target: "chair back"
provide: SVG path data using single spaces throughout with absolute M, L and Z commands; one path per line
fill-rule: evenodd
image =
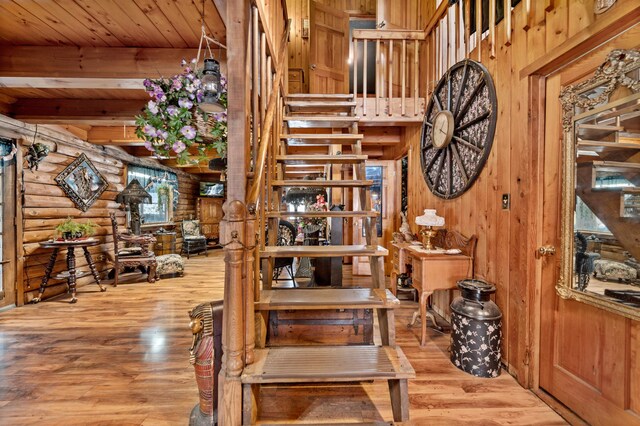
M 200 225 L 199 220 L 186 220 L 186 219 L 182 221 L 182 231 L 183 237 L 196 237 L 201 235 L 200 229 Z
M 114 249 L 114 256 L 117 261 L 119 248 L 118 247 L 119 240 L 118 235 L 119 235 L 118 230 L 118 226 L 116 216 L 114 212 L 109 213 L 110 217 L 112 226 L 113 237 Z
M 280 219 L 279 223 L 277 241 L 276 245 L 281 246 L 293 246 L 295 243 L 296 234 L 296 230 L 295 226 L 291 223 L 285 220 Z

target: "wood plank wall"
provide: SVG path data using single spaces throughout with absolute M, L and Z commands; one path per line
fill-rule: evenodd
M 32 143 L 41 142 L 52 148 L 52 152 L 41 162 L 37 171 L 30 171 L 25 161 L 20 168 L 23 182 L 22 191 L 22 252 L 17 255 L 22 258 L 22 280 L 18 282 L 18 302 L 29 303 L 37 294 L 51 251 L 40 247 L 38 242 L 46 240 L 53 236 L 57 225 L 69 216 L 83 222 L 89 219 L 99 226 L 96 236 L 104 243 L 90 249 L 98 270 L 104 275 L 112 266 L 114 248 L 109 213 L 115 210 L 120 226 L 124 226 L 125 214 L 120 204 L 115 202 L 116 195 L 125 188 L 127 163 L 140 161 L 121 150 L 112 148 L 104 149 L 75 138 L 40 128 L 34 139 L 31 125 L 16 129 L 18 121 L 0 116 L 0 135 L 18 140 L 23 157 Z M 79 210 L 53 179 L 83 152 L 87 155 L 109 184 L 108 188 L 86 213 Z M 179 171 L 178 175 L 180 198 L 175 217 L 177 236 L 177 250 L 181 249 L 182 239 L 179 223 L 183 218 L 196 215 L 196 200 L 199 189 L 199 180 L 194 176 Z M 66 291 L 66 281 L 51 280 L 44 297 L 49 298 Z M 61 251 L 58 255 L 53 274 L 66 270 L 66 251 Z M 81 251 L 76 251 L 76 262 L 78 269 L 88 270 L 86 261 Z M 91 276 L 78 279 L 79 286 L 93 282 Z M 147 161 L 144 165 L 153 166 L 153 162 Z
M 596 20 L 609 14 L 625 15 L 634 2 L 621 1 L 605 14 L 599 17 L 593 14 L 594 0 L 573 1 L 556 0 L 550 11 L 546 11 L 544 2 L 532 1 L 533 22 L 528 30 L 524 29 L 527 23 L 523 2 L 514 8 L 511 46 L 507 46 L 504 19 L 496 28 L 496 57 L 490 60 L 488 38 L 482 42 L 482 61 L 493 77 L 496 87 L 498 102 L 498 119 L 493 148 L 483 171 L 471 189 L 459 198 L 446 201 L 432 195 L 423 179 L 419 155 L 420 127 L 403 129 L 405 141 L 409 147 L 409 221 L 414 231 L 418 230 L 414 223 L 415 218 L 426 208 L 435 208 L 440 215 L 444 215 L 447 228 L 457 230 L 467 235 L 476 234 L 478 238 L 476 257 L 476 274 L 497 286 L 496 301 L 503 312 L 503 357 L 520 383 L 525 384 L 529 353 L 526 346 L 528 329 L 527 302 L 531 274 L 527 266 L 534 253 L 529 251 L 531 213 L 536 201 L 532 195 L 531 144 L 527 134 L 528 108 L 528 80 L 520 78 L 520 70 L 586 28 Z M 435 73 L 436 60 L 432 44 L 423 49 L 421 69 L 431 90 L 441 76 Z M 439 312 L 448 316 L 452 293 L 440 292 L 434 296 L 434 305 Z M 511 210 L 501 210 L 501 194 L 511 194 Z M 477 54 L 474 50 L 469 57 L 477 60 Z

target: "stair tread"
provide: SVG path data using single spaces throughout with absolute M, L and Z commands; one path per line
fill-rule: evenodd
M 272 186 L 277 187 L 364 187 L 373 185 L 373 181 L 369 180 L 312 180 L 295 179 L 291 180 L 276 180 L 272 182 Z
M 307 154 L 298 154 L 294 155 L 277 155 L 275 161 L 288 164 L 322 163 L 342 164 L 347 163 L 357 163 L 365 161 L 368 159 L 368 155 L 356 155 L 352 154 L 338 155 L 314 154 L 313 155 Z
M 370 245 L 372 246 L 362 245 L 334 245 L 332 246 L 267 246 L 260 252 L 261 258 L 275 258 L 298 257 L 332 257 L 355 256 L 384 256 L 388 255 L 388 251 L 385 247 Z
M 301 145 L 322 145 L 345 144 L 354 144 L 364 139 L 364 134 L 282 134 L 280 137 L 281 140 L 286 140 L 288 145 L 292 146 Z
M 388 290 L 365 288 L 296 288 L 292 289 L 262 290 L 260 299 L 256 304 L 256 310 L 290 310 L 347 309 L 393 309 L 400 306 L 399 300 Z
M 291 212 L 287 211 L 279 212 L 273 211 L 271 212 L 267 212 L 266 216 L 272 218 L 284 218 L 293 217 L 304 218 L 325 217 L 329 218 L 332 217 L 375 217 L 379 216 L 379 212 L 373 211 L 336 211 L 302 212 Z
M 353 99 L 353 94 L 313 94 L 298 93 L 294 94 L 288 94 L 286 97 L 289 99 L 298 99 L 296 100 L 303 99 Z
M 343 128 L 348 127 L 360 120 L 359 116 L 316 115 L 304 116 L 294 116 L 288 115 L 283 118 L 290 128 Z
M 353 101 L 335 100 L 331 100 L 319 99 L 317 100 L 290 100 L 286 101 L 286 105 L 293 107 L 303 107 L 307 108 L 316 107 L 355 107 L 357 103 Z
M 244 369 L 241 377 L 242 383 L 284 383 L 361 381 L 379 379 L 410 379 L 415 378 L 415 372 L 400 347 L 378 346 L 297 346 L 295 347 L 275 347 L 255 350 L 255 362 Z
M 616 172 L 614 171 L 631 170 L 636 170 L 640 169 L 640 163 L 625 162 L 613 161 L 593 161 L 593 166 L 600 171 L 611 171 Z M 582 164 L 588 164 L 587 162 Z

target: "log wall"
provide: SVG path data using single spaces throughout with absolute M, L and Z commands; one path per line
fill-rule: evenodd
M 44 143 L 51 148 L 51 152 L 39 165 L 38 170 L 30 171 L 25 161 L 18 164 L 18 191 L 23 196 L 17 202 L 21 209 L 22 220 L 18 224 L 18 303 L 29 303 L 37 294 L 52 249 L 42 249 L 38 243 L 54 236 L 56 226 L 69 216 L 82 222 L 89 219 L 98 225 L 96 237 L 103 241 L 101 245 L 90 248 L 98 270 L 103 276 L 111 269 L 114 249 L 109 213 L 115 211 L 121 228 L 125 223 L 125 213 L 120 204 L 115 202 L 116 195 L 125 188 L 126 180 L 126 167 L 128 163 L 136 163 L 151 167 L 170 169 L 148 160 L 142 160 L 132 156 L 119 149 L 99 147 L 67 135 L 39 127 L 36 134 L 36 127 L 0 115 L 0 136 L 17 139 L 23 158 L 32 142 Z M 82 153 L 86 154 L 108 183 L 107 189 L 86 213 L 79 210 L 53 179 Z M 182 219 L 196 216 L 196 200 L 199 188 L 199 180 L 194 176 L 178 171 L 180 199 L 174 218 L 177 233 L 177 250 L 181 249 L 182 239 L 179 223 Z M 51 279 L 44 298 L 50 298 L 66 291 L 66 281 Z M 66 251 L 60 251 L 52 276 L 66 269 Z M 76 262 L 78 270 L 89 270 L 81 250 L 76 250 Z M 78 279 L 79 286 L 93 282 L 91 276 Z
M 420 127 L 404 128 L 404 138 L 409 147 L 409 222 L 414 232 L 418 230 L 413 220 L 426 208 L 434 208 L 445 217 L 447 228 L 478 237 L 475 266 L 476 274 L 497 286 L 496 301 L 503 312 L 503 358 L 522 385 L 528 382 L 528 368 L 532 354 L 529 346 L 533 329 L 528 317 L 531 290 L 535 284 L 535 272 L 532 267 L 533 251 L 535 240 L 535 213 L 540 194 L 535 186 L 533 165 L 534 139 L 529 138 L 527 126 L 529 119 L 529 86 L 527 78 L 521 78 L 521 70 L 576 36 L 584 36 L 594 22 L 600 19 L 622 18 L 637 6 L 631 2 L 619 1 L 605 15 L 596 16 L 593 12 L 594 0 L 573 1 L 561 0 L 553 3 L 553 7 L 546 11 L 544 2 L 532 1 L 532 14 L 529 20 L 525 14 L 524 1 L 513 9 L 513 28 L 510 47 L 507 42 L 504 20 L 496 26 L 496 56 L 491 59 L 488 37 L 481 44 L 481 62 L 487 67 L 495 82 L 498 101 L 498 121 L 492 151 L 481 174 L 470 190 L 458 198 L 451 200 L 443 200 L 432 195 L 423 178 L 420 161 Z M 432 89 L 441 76 L 435 73 L 436 61 L 433 55 L 433 47 L 429 45 L 423 53 L 421 68 L 425 83 Z M 439 292 L 432 298 L 436 309 L 447 318 L 453 292 Z M 502 194 L 511 194 L 511 206 L 509 210 L 500 209 Z M 478 55 L 476 49 L 469 54 L 472 59 L 477 60 Z

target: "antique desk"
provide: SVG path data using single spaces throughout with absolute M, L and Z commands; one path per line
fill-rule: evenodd
M 52 248 L 53 250 L 46 268 L 44 276 L 41 283 L 38 296 L 31 301 L 37 304 L 41 299 L 52 273 L 58 253 L 60 249 L 67 249 L 67 270 L 53 277 L 57 279 L 66 279 L 69 287 L 68 291 L 72 293 L 72 298 L 69 303 L 76 303 L 76 279 L 87 275 L 92 274 L 102 293 L 107 289 L 101 285 L 98 273 L 88 247 L 99 245 L 100 241 L 93 238 L 82 239 L 84 240 L 54 241 L 47 241 L 39 243 L 42 248 Z M 82 248 L 89 267 L 91 272 L 76 272 L 75 248 Z
M 455 289 L 457 281 L 466 278 L 473 277 L 473 257 L 462 254 L 428 253 L 419 246 L 411 245 L 403 249 L 408 254 L 408 261 L 412 266 L 412 281 L 419 294 L 421 329 L 421 346 L 426 345 L 426 317 L 430 317 L 436 326 L 438 326 L 432 313 L 428 312 L 427 306 L 428 298 L 437 290 Z

